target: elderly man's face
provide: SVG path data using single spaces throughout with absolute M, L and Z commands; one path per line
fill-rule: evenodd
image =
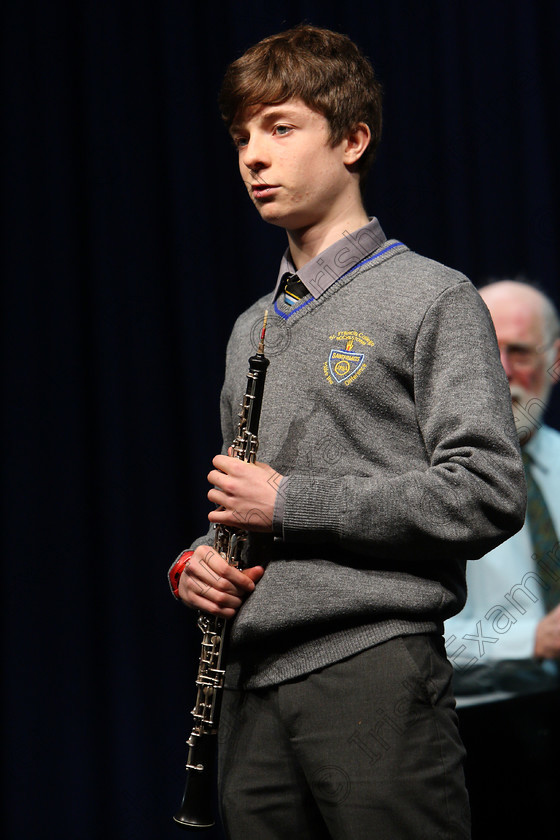
M 545 328 L 542 296 L 532 288 L 515 283 L 500 283 L 481 290 L 481 295 L 489 309 L 495 328 L 503 366 L 507 375 L 511 393 L 514 418 L 522 444 L 539 428 L 541 419 L 546 407 L 554 380 L 550 372 L 560 352 L 560 341 L 551 342 Z

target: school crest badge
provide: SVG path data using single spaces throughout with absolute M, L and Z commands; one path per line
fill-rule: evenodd
M 323 369 L 328 382 L 332 384 L 343 384 L 348 386 L 360 375 L 364 372 L 367 367 L 366 355 L 367 349 L 374 346 L 374 342 L 362 332 L 354 331 L 339 331 L 338 333 L 329 337 L 330 341 L 336 342 L 339 346 L 333 347 L 330 351 L 328 359 L 324 364 Z

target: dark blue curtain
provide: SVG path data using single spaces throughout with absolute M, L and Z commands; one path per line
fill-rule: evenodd
M 177 551 L 206 529 L 206 472 L 220 444 L 217 409 L 226 338 L 237 314 L 273 284 L 285 235 L 261 224 L 240 183 L 233 150 L 217 113 L 216 96 L 225 66 L 258 38 L 305 20 L 349 33 L 371 58 L 385 89 L 385 135 L 367 193 L 368 212 L 378 216 L 387 234 L 468 274 L 474 280 L 523 273 L 539 282 L 558 301 L 559 158 L 557 148 L 560 6 L 555 0 L 376 2 L 251 2 L 207 4 L 176 0 L 77 0 L 73 3 L 6 0 L 1 13 L 2 63 L 2 392 L 2 516 L 4 836 L 16 840 L 53 836 L 61 840 L 165 840 L 181 833 L 169 820 L 180 801 L 199 639 L 193 615 L 172 600 L 164 577 Z M 548 419 L 560 428 L 558 394 Z

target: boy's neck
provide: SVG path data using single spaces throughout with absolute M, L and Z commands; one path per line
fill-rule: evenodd
M 342 238 L 344 234 L 352 233 L 369 222 L 369 218 L 361 202 L 349 213 L 342 214 L 338 217 L 297 231 L 287 230 L 290 252 L 292 260 L 296 269 L 300 269 L 308 262 L 315 258 L 328 247 Z

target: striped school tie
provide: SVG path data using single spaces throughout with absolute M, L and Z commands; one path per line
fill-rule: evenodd
M 308 293 L 308 289 L 296 274 L 285 273 L 281 280 L 280 293 L 284 292 L 284 302 L 291 306 L 303 299 Z

